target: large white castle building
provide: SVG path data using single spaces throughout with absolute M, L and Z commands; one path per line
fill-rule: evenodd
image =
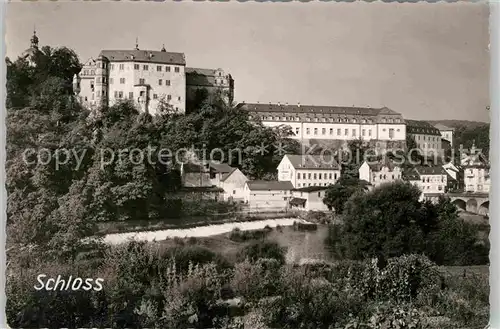
M 91 109 L 106 105 L 111 106 L 119 101 L 130 100 L 144 112 L 155 114 L 162 110 L 171 110 L 184 114 L 186 110 L 186 103 L 190 97 L 195 97 L 197 90 L 205 89 L 209 95 L 221 90 L 232 101 L 234 82 L 231 75 L 227 74 L 221 69 L 194 69 L 186 67 L 185 53 L 169 52 L 163 47 L 160 51 L 139 49 L 138 43 L 134 49 L 122 50 L 102 50 L 97 58 L 90 58 L 84 65 L 79 74 L 75 76 L 73 82 L 74 90 L 82 103 Z
M 272 127 L 283 126 L 289 126 L 294 134 L 290 137 L 309 143 L 316 140 L 329 141 L 346 141 L 360 139 L 367 142 L 380 141 L 390 145 L 392 143 L 400 145 L 406 141 L 406 125 L 402 115 L 386 107 L 380 108 L 325 106 L 277 104 L 244 103 L 239 105 L 248 111 L 250 116 L 254 120 L 259 120 L 266 126 Z

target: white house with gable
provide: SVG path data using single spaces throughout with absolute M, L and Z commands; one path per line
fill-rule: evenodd
M 394 182 L 402 179 L 402 170 L 400 166 L 395 164 L 391 161 L 380 162 L 374 163 L 369 163 L 366 161 L 359 167 L 359 179 L 364 180 L 368 182 L 375 187 L 381 184 Z
M 340 177 L 340 166 L 332 156 L 308 155 L 285 155 L 278 166 L 278 181 L 288 181 L 292 183 L 294 188 L 298 188 L 312 186 L 324 186 L 333 185 Z
M 248 179 L 238 168 L 232 168 L 231 171 L 223 175 L 220 179 L 220 183 L 219 187 L 221 187 L 224 191 L 224 200 L 243 201 L 245 200 L 245 192 L 244 194 L 245 185 Z

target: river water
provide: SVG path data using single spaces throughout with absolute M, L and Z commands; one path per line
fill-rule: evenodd
M 282 226 L 292 226 L 294 222 L 308 223 L 306 221 L 295 218 L 282 218 L 280 219 L 271 219 L 247 222 L 233 222 L 221 224 L 193 227 L 194 228 L 178 229 L 170 229 L 153 231 L 135 232 L 109 234 L 104 237 L 104 242 L 110 244 L 118 244 L 127 242 L 132 240 L 139 241 L 159 241 L 171 238 L 207 237 L 231 232 L 233 229 L 238 228 L 243 231 L 261 229 L 267 226 L 273 228 L 279 225 Z

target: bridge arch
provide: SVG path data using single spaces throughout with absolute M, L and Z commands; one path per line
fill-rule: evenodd
M 478 214 L 483 215 L 483 216 L 488 215 L 489 217 L 489 200 L 487 201 L 485 201 L 479 205 L 478 212 Z
M 466 203 L 463 199 L 455 199 L 455 200 L 451 202 L 460 210 L 461 210 L 465 211 L 466 209 L 467 204 Z
M 478 207 L 478 203 L 476 199 L 472 198 L 468 200 L 466 204 L 466 210 L 469 212 L 473 213 L 477 213 Z

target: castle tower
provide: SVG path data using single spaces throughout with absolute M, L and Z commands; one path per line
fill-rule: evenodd
M 73 78 L 72 84 L 73 86 L 73 91 L 75 96 L 78 96 L 81 90 L 81 84 L 80 86 L 81 79 L 78 74 L 75 74 Z
M 101 55 L 96 60 L 95 92 L 96 98 L 96 103 L 99 108 L 107 103 L 108 97 L 108 59 Z
M 31 39 L 30 38 L 31 43 L 31 47 L 37 49 L 38 49 L 38 46 L 39 40 L 36 34 L 36 30 L 34 30 L 33 33 L 33 35 Z

